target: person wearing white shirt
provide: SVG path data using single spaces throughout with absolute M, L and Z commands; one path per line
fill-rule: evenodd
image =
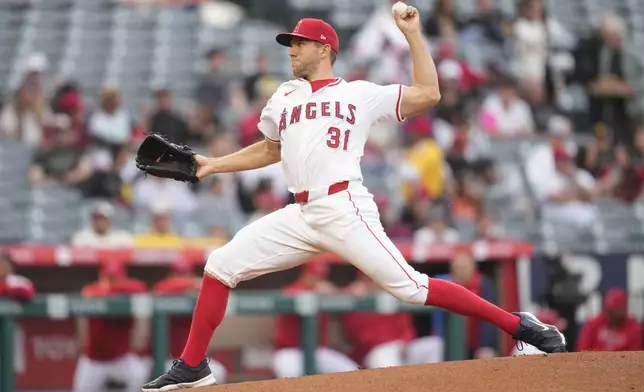
M 577 168 L 572 158 L 564 148 L 559 146 L 554 149 L 555 175 L 544 182 L 537 189 L 537 195 L 543 206 L 543 215 L 546 220 L 562 224 L 567 224 L 580 229 L 591 227 L 598 219 L 597 211 L 593 203 L 597 188 L 593 177 L 587 172 Z
M 481 128 L 487 133 L 494 137 L 507 138 L 520 137 L 530 135 L 534 133 L 535 126 L 532 112 L 529 105 L 523 99 L 519 97 L 515 81 L 509 77 L 505 77 L 500 84 L 498 92 L 489 96 L 483 101 L 479 117 Z
M 381 5 L 375 9 L 366 22 L 355 35 L 351 44 L 351 58 L 358 64 L 367 65 L 369 69 L 368 79 L 376 83 L 403 83 L 411 78 L 411 60 L 407 41 L 396 25 L 394 20 L 391 16 L 391 6 L 398 0 L 381 0 Z
M 148 178 L 140 180 L 134 184 L 134 202 L 135 206 L 147 209 L 156 202 L 170 207 L 172 213 L 190 213 L 197 207 L 196 195 L 192 192 L 187 184 L 169 179 L 154 177 L 148 177 Z
M 548 135 L 548 140 L 534 146 L 529 150 L 524 165 L 527 179 L 532 190 L 536 190 L 545 182 L 556 175 L 555 163 L 553 153 L 554 146 L 563 146 L 572 157 L 576 154 L 577 146 L 572 138 L 573 132 L 570 120 L 563 116 L 555 115 L 550 118 L 547 125 Z
M 121 97 L 118 90 L 111 88 L 104 88 L 101 92 L 101 104 L 99 109 L 92 114 L 89 120 L 89 131 L 91 136 L 109 145 L 123 145 L 129 141 L 132 133 L 132 121 L 128 112 L 121 105 Z
M 549 52 L 549 47 L 553 46 L 571 49 L 575 42 L 574 38 L 559 22 L 552 18 L 545 18 L 542 0 L 523 0 L 520 5 L 521 14 L 514 26 L 516 71 L 520 80 L 535 83 L 542 87 L 545 80 Z
M 128 247 L 133 246 L 133 238 L 131 234 L 123 230 L 113 229 L 111 219 L 114 213 L 113 207 L 108 202 L 100 202 L 92 207 L 92 211 L 91 226 L 76 233 L 72 239 L 72 245 L 80 247 L 89 247 L 105 249 Z
M 0 113 L 0 140 L 5 139 L 16 140 L 20 141 L 30 148 L 37 148 L 41 143 L 43 136 L 43 127 L 51 115 L 50 111 L 43 99 L 38 95 L 38 91 L 31 85 L 23 84 L 16 92 L 13 100 L 5 105 Z

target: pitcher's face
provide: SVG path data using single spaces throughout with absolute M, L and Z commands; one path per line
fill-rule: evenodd
M 298 78 L 302 78 L 306 79 L 317 71 L 319 65 L 322 58 L 322 46 L 313 41 L 295 37 L 292 39 L 289 53 L 293 75 Z

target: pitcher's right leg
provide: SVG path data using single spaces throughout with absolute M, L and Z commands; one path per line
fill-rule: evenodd
M 369 276 L 384 289 L 399 299 L 412 304 L 434 306 L 465 316 L 478 318 L 495 325 L 518 340 L 531 344 L 548 353 L 565 351 L 565 337 L 553 326 L 544 324 L 528 313 L 510 313 L 487 301 L 466 288 L 450 281 L 430 278 L 411 267 L 383 230 L 373 197 L 365 191 L 359 189 L 344 192 L 319 201 L 317 205 L 332 204 L 334 209 L 347 212 L 332 224 L 320 227 L 321 239 L 324 247 L 350 262 Z
M 290 205 L 258 220 L 243 229 L 227 244 L 211 253 L 205 267 L 205 271 L 193 315 L 189 336 L 181 358 L 175 361 L 171 369 L 166 373 L 143 387 L 143 392 L 189 388 L 211 385 L 216 383 L 205 358 L 214 331 L 223 320 L 226 310 L 230 289 L 235 287 L 241 281 L 248 280 L 267 273 L 274 272 L 298 266 L 320 252 L 314 246 L 316 234 L 305 221 L 299 205 Z

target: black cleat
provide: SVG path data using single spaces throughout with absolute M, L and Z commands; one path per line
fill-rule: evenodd
M 520 323 L 516 334 L 513 338 L 531 345 L 546 353 L 553 353 L 566 352 L 566 340 L 563 334 L 554 326 L 540 322 L 533 314 L 526 312 L 517 312 L 512 313 L 520 317 Z
M 141 392 L 169 391 L 215 385 L 216 381 L 210 370 L 207 360 L 204 359 L 197 367 L 190 367 L 181 359 L 173 360 L 173 365 L 169 371 L 156 379 L 144 385 Z

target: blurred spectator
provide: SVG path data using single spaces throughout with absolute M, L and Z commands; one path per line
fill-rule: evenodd
M 150 334 L 149 320 L 144 318 L 78 318 L 77 332 L 80 350 L 81 354 L 78 361 L 73 384 L 73 392 L 80 392 L 105 389 L 108 384 L 116 382 L 124 386 L 123 390 L 127 392 L 140 391 L 140 387 L 148 376 L 148 367 L 137 354 L 143 353 L 149 340 Z M 125 264 L 113 261 L 105 263 L 101 266 L 99 281 L 90 284 L 83 287 L 81 294 L 84 298 L 96 298 L 116 296 L 141 294 L 147 291 L 145 283 L 128 277 Z
M 412 198 L 407 203 L 401 213 L 401 221 L 409 226 L 414 230 L 418 230 L 424 227 L 429 220 L 431 211 L 432 201 L 422 192 L 417 192 L 412 195 Z
M 100 107 L 90 115 L 88 128 L 90 135 L 95 143 L 110 150 L 113 155 L 117 149 L 129 142 L 132 135 L 133 124 L 129 113 L 122 105 L 120 92 L 116 88 L 108 87 L 103 87 L 101 91 L 100 100 Z
M 579 147 L 579 151 L 577 155 L 577 161 L 579 166 L 593 175 L 593 177 L 598 178 L 602 176 L 606 168 L 612 163 L 613 157 L 613 142 L 612 133 L 608 131 L 607 127 L 602 124 L 595 125 L 594 138 L 583 145 Z
M 64 114 L 56 114 L 51 129 L 51 139 L 49 145 L 42 148 L 36 155 L 30 171 L 30 180 L 33 185 L 40 185 L 51 182 L 63 184 L 74 187 L 82 185 L 88 181 L 93 173 L 93 168 L 91 159 L 83 148 L 77 146 L 76 137 L 70 129 L 71 122 L 68 116 Z
M 463 30 L 463 35 L 469 37 L 474 36 L 478 36 L 495 43 L 501 45 L 505 42 L 506 30 L 509 30 L 507 19 L 500 10 L 496 9 L 494 0 L 477 0 L 477 10 L 465 24 Z
M 425 260 L 430 252 L 430 246 L 436 244 L 457 244 L 460 240 L 460 236 L 457 230 L 449 226 L 448 221 L 448 212 L 446 207 L 438 205 L 431 207 L 431 209 L 425 226 L 419 229 L 414 233 L 413 242 L 413 260 Z
M 133 246 L 133 240 L 131 234 L 125 231 L 117 229 L 113 229 L 111 220 L 114 214 L 114 209 L 112 205 L 106 202 L 99 202 L 92 206 L 91 213 L 91 227 L 82 230 L 74 235 L 71 241 L 73 246 L 101 248 L 122 248 Z
M 556 168 L 555 170 L 554 149 L 562 147 L 566 149 L 571 155 L 575 154 L 575 149 L 570 142 L 573 136 L 571 123 L 566 117 L 560 116 L 554 116 L 549 119 L 547 129 L 547 141 L 535 145 L 527 153 L 524 165 L 528 182 L 533 192 L 537 192 L 543 183 L 548 181 L 555 176 Z
M 172 263 L 170 273 L 163 279 L 155 284 L 153 291 L 156 296 L 196 295 L 199 289 L 201 278 L 195 274 L 195 270 L 194 265 L 184 258 L 180 259 Z M 170 318 L 170 340 L 169 345 L 171 358 L 180 358 L 186 341 L 187 341 L 190 330 L 191 320 L 190 316 L 176 316 Z M 225 384 L 227 376 L 227 370 L 221 363 L 210 357 L 208 364 L 218 384 Z M 172 359 L 168 359 L 166 363 L 167 368 L 172 367 Z
M 425 119 L 421 118 L 411 120 L 407 126 L 407 131 L 410 141 L 405 156 L 407 162 L 411 168 L 415 169 L 416 178 L 416 182 L 406 184 L 403 190 L 404 194 L 409 201 L 413 193 L 419 192 L 423 193 L 431 198 L 438 198 L 443 194 L 444 188 L 444 158 L 443 153 L 439 145 L 433 139 L 429 137 L 431 131 Z
M 494 207 L 496 212 L 502 212 L 525 215 L 531 212 L 531 206 L 530 201 L 524 189 L 522 174 L 519 168 L 515 164 L 501 163 L 496 162 L 490 159 L 484 159 L 477 162 L 474 167 L 483 188 L 482 192 L 486 203 L 486 208 Z
M 152 224 L 150 230 L 145 234 L 134 237 L 134 246 L 142 248 L 155 248 L 159 249 L 166 248 L 180 248 L 184 241 L 182 237 L 176 234 L 172 226 L 172 220 L 168 206 L 159 203 L 154 203 L 151 208 L 152 216 Z
M 270 66 L 268 54 L 265 52 L 260 52 L 257 57 L 256 68 L 257 66 L 256 72 L 246 77 L 243 84 L 247 102 L 254 104 L 258 99 L 261 101 L 270 97 L 276 88 L 267 97 L 262 85 L 268 83 L 273 84 L 277 83 L 277 88 L 280 83 L 279 79 L 270 73 Z
M 413 237 L 413 231 L 411 227 L 403 222 L 400 222 L 398 218 L 392 211 L 390 199 L 386 194 L 374 194 L 374 200 L 378 207 L 381 223 L 385 232 L 386 232 L 389 238 L 394 239 L 409 239 Z
M 32 282 L 28 278 L 14 273 L 14 262 L 9 254 L 0 250 L 0 298 L 4 297 L 14 299 L 21 301 L 28 301 L 35 295 L 36 290 Z
M 45 73 L 48 71 L 50 64 L 45 54 L 41 52 L 31 52 L 25 59 L 21 68 L 22 74 L 21 76 L 24 84 L 33 88 L 39 99 L 43 99 L 50 92 L 47 84 L 47 80 L 45 80 Z
M 636 52 L 636 48 L 629 46 L 626 41 L 626 26 L 624 21 L 614 13 L 607 13 L 602 16 L 598 31 L 591 36 L 580 41 L 575 52 L 575 78 L 585 86 L 590 98 L 589 115 L 593 125 L 600 122 L 606 123 L 615 134 L 614 140 L 628 144 L 632 139 L 630 132 L 632 124 L 631 116 L 643 113 L 644 101 L 644 62 L 640 53 Z
M 284 200 L 277 195 L 272 189 L 272 187 L 266 187 L 260 186 L 253 196 L 253 200 L 256 211 L 248 218 L 248 223 L 253 222 L 264 216 L 276 211 L 284 205 Z
M 603 310 L 600 314 L 588 320 L 581 330 L 577 346 L 578 351 L 636 351 L 644 349 L 642 345 L 642 327 L 634 317 L 628 314 L 627 295 L 622 289 L 615 288 L 608 291 L 604 298 Z
M 257 192 L 260 187 L 268 188 L 280 199 L 286 196 L 288 191 L 285 177 L 281 162 L 280 162 L 258 169 L 250 170 L 242 172 L 236 173 L 240 185 L 243 191 L 251 195 Z
M 207 184 L 207 188 L 199 193 L 197 201 L 198 206 L 195 214 L 202 228 L 210 230 L 214 228 L 220 228 L 224 238 L 231 238 L 239 230 L 244 226 L 244 217 L 234 193 L 224 190 L 225 185 L 221 176 L 213 176 Z
M 155 96 L 156 100 L 154 109 L 148 121 L 147 130 L 152 133 L 164 135 L 169 139 L 177 143 L 183 144 L 187 142 L 189 134 L 189 128 L 188 124 L 181 115 L 173 110 L 172 94 L 170 90 L 166 89 L 161 89 L 155 92 Z
M 258 129 L 258 125 L 261 113 L 266 104 L 281 83 L 270 78 L 265 79 L 259 79 L 254 82 L 255 97 L 252 105 L 248 110 L 246 114 L 242 116 L 238 125 L 239 139 L 240 146 L 245 147 L 265 138 Z
M 635 132 L 633 144 L 633 150 L 632 159 L 634 164 L 639 167 L 644 167 L 644 118 L 638 125 Z
M 287 378 L 300 377 L 304 375 L 303 362 L 303 354 L 301 348 L 301 322 L 299 317 L 295 315 L 277 315 L 275 322 L 274 339 L 273 370 L 276 378 Z M 318 317 L 318 342 L 315 354 L 318 373 L 324 374 L 357 370 L 359 366 L 344 354 L 328 347 L 327 342 L 328 328 L 330 319 L 328 315 L 323 314 Z M 328 279 L 329 272 L 327 263 L 308 262 L 303 267 L 300 277 L 294 282 L 284 288 L 284 294 L 290 296 L 307 292 L 328 295 L 340 292 Z
M 478 241 L 492 241 L 504 239 L 505 233 L 502 226 L 496 222 L 492 215 L 487 213 L 483 213 L 477 217 L 476 225 L 476 229 L 473 240 Z
M 75 140 L 74 144 L 80 147 L 84 146 L 90 141 L 86 129 L 85 107 L 82 95 L 77 86 L 72 83 L 66 83 L 59 87 L 54 94 L 51 105 L 54 113 L 61 113 L 67 115 L 70 119 L 70 124 L 69 128 L 73 135 Z
M 496 303 L 496 298 L 493 284 L 481 273 L 477 271 L 477 263 L 473 255 L 467 250 L 458 251 L 454 254 L 450 263 L 450 273 L 445 275 L 439 275 L 435 278 L 452 281 L 464 287 L 483 298 L 492 303 Z M 497 333 L 493 326 L 489 323 L 472 318 L 467 318 L 466 322 L 467 340 L 467 347 L 469 351 L 469 357 L 476 359 L 493 357 L 497 356 L 495 346 L 496 348 Z M 433 313 L 433 324 L 436 335 L 445 338 L 445 311 L 439 310 Z
M 43 138 L 43 130 L 49 120 L 50 114 L 50 110 L 44 100 L 39 93 L 35 86 L 28 84 L 23 84 L 17 89 L 12 100 L 4 105 L 0 114 L 0 140 L 4 139 L 17 140 L 22 142 L 27 146 L 34 149 L 40 145 Z
M 452 213 L 454 220 L 474 222 L 482 211 L 483 206 L 482 202 L 483 192 L 482 184 L 471 174 L 467 174 L 463 178 L 451 206 Z
M 169 179 L 154 177 L 150 177 L 137 181 L 133 186 L 133 204 L 138 213 L 143 217 L 151 216 L 151 206 L 158 203 L 168 207 L 178 228 L 184 220 L 187 219 L 197 206 L 196 197 L 187 184 Z
M 602 193 L 615 198 L 626 203 L 631 203 L 637 199 L 641 193 L 644 180 L 644 172 L 633 163 L 628 150 L 625 146 L 619 145 L 614 150 L 614 164 L 609 168 L 605 172 L 599 183 Z
M 543 217 L 550 221 L 570 225 L 578 229 L 590 229 L 598 218 L 597 212 L 593 202 L 598 193 L 598 189 L 592 176 L 587 172 L 577 168 L 573 159 L 563 147 L 558 147 L 553 150 L 556 171 L 554 176 L 541 183 L 537 190 L 537 196 L 542 204 Z
M 209 112 L 216 116 L 220 114 L 226 109 L 228 102 L 230 75 L 226 75 L 224 71 L 227 61 L 227 57 L 226 52 L 222 49 L 215 48 L 208 51 L 206 58 L 208 62 L 208 69 L 200 78 L 197 83 L 197 88 L 195 94 L 195 98 L 199 106 L 199 111 L 203 113 Z
M 445 90 L 452 90 L 452 88 L 446 88 L 448 83 L 450 86 L 454 84 L 458 92 L 465 94 L 472 94 L 476 96 L 479 88 L 483 87 L 486 81 L 486 75 L 473 67 L 465 61 L 456 57 L 455 52 L 456 49 L 452 43 L 446 43 L 440 46 L 440 59 L 437 69 L 441 84 L 441 93 Z
M 341 320 L 345 332 L 352 347 L 352 358 L 365 367 L 370 369 L 426 363 L 437 363 L 443 361 L 443 340 L 436 336 L 417 338 L 410 312 L 403 312 L 391 314 L 384 314 L 376 312 L 351 312 L 342 315 Z M 343 289 L 347 294 L 357 297 L 362 297 L 379 293 L 383 290 L 365 274 L 358 270 L 357 279 Z
M 464 68 L 459 61 L 451 57 L 451 55 L 447 55 L 437 63 L 437 71 L 439 75 L 439 81 L 441 89 L 441 99 L 438 105 L 432 109 L 435 119 L 440 119 L 446 122 L 451 123 L 456 116 L 464 116 L 468 109 L 468 105 L 473 99 L 475 94 L 466 94 L 471 86 L 468 86 L 469 83 L 464 75 Z M 448 52 L 452 50 L 450 45 L 443 45 L 442 48 L 447 48 Z
M 534 133 L 535 129 L 534 121 L 530 107 L 523 99 L 519 97 L 516 82 L 511 77 L 506 76 L 501 82 L 497 92 L 490 95 L 483 101 L 479 116 L 480 125 L 485 132 L 494 137 L 503 138 L 524 137 Z
M 519 16 L 514 26 L 514 53 L 516 65 L 517 75 L 522 85 L 528 85 L 539 97 L 543 97 L 549 56 L 549 48 L 553 46 L 570 46 L 573 38 L 560 23 L 551 16 L 545 16 L 543 0 L 522 0 L 519 5 Z
M 398 0 L 379 0 L 380 3 L 366 21 L 354 35 L 350 44 L 350 59 L 355 69 L 364 71 L 364 75 L 355 75 L 362 79 L 382 84 L 397 83 L 408 83 L 411 79 L 411 64 L 408 44 L 391 16 L 391 7 Z
M 457 14 L 453 8 L 453 4 L 452 0 L 437 0 L 434 10 L 424 22 L 424 31 L 430 38 L 447 38 L 452 37 L 459 32 L 463 25 Z
M 486 158 L 490 153 L 491 144 L 488 136 L 482 132 L 478 125 L 468 120 L 463 113 L 455 116 L 451 124 L 441 123 L 441 120 L 437 120 L 435 124 L 435 130 L 436 138 L 445 152 L 447 162 L 450 166 L 456 178 L 461 178 L 464 171 L 472 167 L 478 160 Z
M 536 313 L 536 317 L 543 323 L 556 326 L 559 330 L 565 333 L 567 325 L 566 320 L 560 317 L 556 311 L 552 309 L 544 309 Z M 533 355 L 546 354 L 535 347 L 526 343 L 520 343 L 513 349 L 512 356 L 525 355 Z

